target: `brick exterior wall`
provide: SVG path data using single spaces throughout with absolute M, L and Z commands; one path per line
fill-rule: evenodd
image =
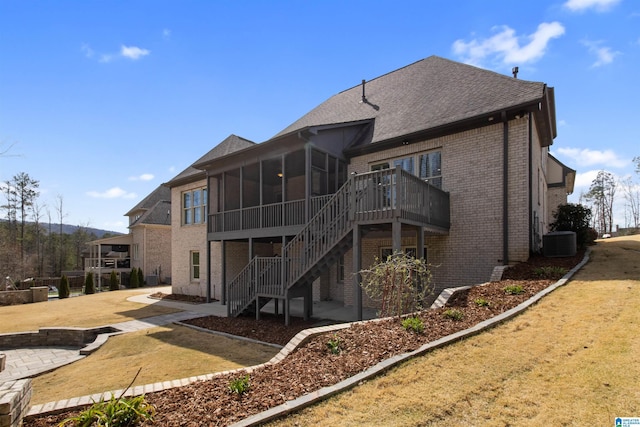
M 368 172 L 371 165 L 385 160 L 398 158 L 432 150 L 440 150 L 442 154 L 443 189 L 450 193 L 451 228 L 448 235 L 424 235 L 429 261 L 434 267 L 432 272 L 437 294 L 442 288 L 477 284 L 489 280 L 493 267 L 503 263 L 503 123 L 394 148 L 386 151 L 353 158 L 349 166 L 349 172 Z M 509 182 L 508 186 L 509 250 L 509 262 L 525 261 L 530 254 L 529 241 L 529 117 L 509 121 Z M 353 304 L 353 286 L 350 279 L 353 275 L 352 250 L 345 255 L 345 284 L 342 290 L 332 287 L 332 299 L 342 299 L 347 306 Z M 382 247 L 391 246 L 391 235 L 384 239 L 363 239 L 362 266 L 367 269 Z M 546 149 L 541 148 L 535 135 L 531 145 L 533 169 L 537 167 L 546 154 Z M 545 226 L 544 204 L 537 206 L 537 190 L 532 206 Z M 402 246 L 415 246 L 416 237 L 403 237 Z M 544 173 L 540 173 L 542 197 L 546 197 L 546 184 Z M 415 233 L 413 227 L 403 227 L 403 235 Z M 376 306 L 364 298 L 364 306 Z
M 450 194 L 451 227 L 448 235 L 425 234 L 425 243 L 428 253 L 428 261 L 434 266 L 432 270 L 436 296 L 441 289 L 482 283 L 488 281 L 495 266 L 503 264 L 503 123 L 498 123 L 484 127 L 352 158 L 347 172 L 368 172 L 372 164 L 383 161 L 440 149 L 442 156 L 443 189 Z M 546 166 L 547 149 L 540 146 L 534 123 L 531 123 L 531 142 L 529 137 L 531 116 L 509 121 L 508 170 L 508 225 L 509 263 L 525 261 L 534 248 L 530 247 L 531 223 L 540 236 L 546 232 L 548 225 Z M 186 190 L 205 186 L 202 181 L 172 189 L 173 264 L 172 275 L 174 292 L 201 295 L 205 295 L 206 255 L 206 225 L 181 226 L 181 193 Z M 314 300 L 327 299 L 342 301 L 348 306 L 354 304 L 353 259 L 351 250 L 345 254 L 345 281 L 338 282 L 336 265 L 313 285 Z M 247 242 L 226 242 L 227 262 L 226 266 L 227 282 L 231 281 L 249 261 L 249 248 Z M 362 268 L 368 268 L 380 253 L 380 248 L 392 246 L 390 235 L 362 238 Z M 221 284 L 221 251 L 219 242 L 212 242 L 212 291 L 215 298 L 220 298 Z M 189 253 L 194 250 L 201 251 L 201 283 L 189 283 Z M 254 255 L 271 256 L 280 251 L 279 242 L 272 244 L 254 244 Z M 403 229 L 402 246 L 416 246 L 415 228 L 406 225 Z M 216 185 L 213 181 L 210 186 L 210 212 L 215 211 Z M 376 307 L 375 303 L 364 296 L 364 307 Z M 532 170 L 531 182 L 529 175 L 529 158 Z
M 139 259 L 131 259 L 131 267 L 141 268 L 144 274 L 146 280 L 147 276 L 153 275 L 158 276 L 159 283 L 170 283 L 172 272 L 172 233 L 171 226 L 167 225 L 157 225 L 143 224 L 138 226 L 134 226 L 131 230 L 133 244 L 138 245 Z
M 171 251 L 172 257 L 171 270 L 172 292 L 178 294 L 206 296 L 207 248 L 207 223 L 182 225 L 182 192 L 206 187 L 206 179 L 184 185 L 171 188 L 171 226 L 172 230 L 171 239 Z M 200 280 L 191 281 L 191 264 L 190 255 L 197 250 L 200 254 Z
M 567 203 L 567 195 L 565 187 L 555 187 L 547 189 L 547 212 L 548 224 L 551 224 L 554 220 L 554 214 L 557 210 L 559 206 Z

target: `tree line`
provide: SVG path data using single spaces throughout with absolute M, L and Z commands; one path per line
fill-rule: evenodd
M 39 181 L 22 171 L 0 185 L 5 203 L 0 206 L 4 215 L 0 218 L 0 272 L 2 280 L 9 277 L 13 280 L 21 280 L 31 277 L 60 277 L 63 270 L 83 270 L 82 253 L 88 242 L 97 239 L 96 234 L 88 230 L 88 225 L 79 225 L 72 234 L 63 233 L 63 224 L 65 216 L 63 196 L 57 195 L 53 206 L 49 206 L 39 201 Z
M 596 177 L 592 182 L 588 191 L 581 193 L 579 203 L 591 208 L 592 213 L 591 226 L 597 230 L 600 235 L 610 234 L 614 231 L 614 204 L 621 196 L 624 201 L 624 211 L 625 223 L 623 227 L 630 228 L 633 233 L 640 233 L 640 181 L 638 177 L 640 173 L 640 155 L 634 158 L 636 177 L 617 178 L 611 173 L 603 170 L 599 171 Z

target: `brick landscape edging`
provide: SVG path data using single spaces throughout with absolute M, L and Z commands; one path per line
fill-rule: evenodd
M 466 329 L 426 344 L 416 350 L 389 358 L 363 371 L 332 386 L 325 387 L 244 419 L 230 427 L 245 427 L 258 425 L 304 408 L 355 386 L 365 380 L 370 379 L 409 359 L 477 334 L 510 319 L 537 302 L 543 297 L 566 283 L 589 260 L 590 250 L 588 248 L 582 261 L 555 283 L 551 285 L 517 306 L 509 310 Z M 353 324 L 379 321 L 383 319 L 374 319 L 365 321 L 339 324 L 307 329 L 300 332 L 275 356 L 267 362 L 259 365 L 175 380 L 133 387 L 125 392 L 123 389 L 41 404 L 32 406 L 26 416 L 44 415 L 87 406 L 102 399 L 107 401 L 113 396 L 135 396 L 184 386 L 201 381 L 207 381 L 219 376 L 238 372 L 250 373 L 256 370 L 279 362 L 312 336 L 348 328 Z M 449 292 L 448 299 L 453 293 Z

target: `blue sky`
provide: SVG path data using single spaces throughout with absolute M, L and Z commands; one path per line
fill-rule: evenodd
M 622 177 L 633 174 L 632 158 L 640 155 L 640 83 L 640 2 L 630 0 L 486 1 L 257 1 L 57 1 L 53 2 L 0 0 L 0 153 L 0 181 L 5 182 L 21 171 L 40 181 L 40 202 L 57 222 L 56 199 L 62 197 L 66 223 L 127 232 L 125 213 L 157 186 L 171 179 L 231 133 L 262 143 L 333 94 L 434 54 L 509 75 L 513 66 L 518 66 L 520 79 L 545 82 L 556 89 L 558 135 L 551 151 L 562 161 L 579 172 L 573 202 L 602 168 Z M 615 221 L 624 226 L 620 211 Z

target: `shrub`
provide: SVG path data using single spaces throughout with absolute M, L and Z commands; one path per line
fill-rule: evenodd
M 533 272 L 535 276 L 540 278 L 553 279 L 559 279 L 567 273 L 567 269 L 557 266 L 547 266 L 535 268 Z
M 250 386 L 250 378 L 249 373 L 243 377 L 232 379 L 229 384 L 228 387 L 231 392 L 236 394 L 241 395 L 245 393 L 249 390 Z
M 381 302 L 379 313 L 380 317 L 399 316 L 404 314 L 418 311 L 422 309 L 427 297 L 432 293 L 433 287 L 431 279 L 430 265 L 422 259 L 416 259 L 404 253 L 398 252 L 381 261 L 376 258 L 376 263 L 368 269 L 360 272 L 363 276 L 362 287 L 368 296 L 375 301 Z
M 144 274 L 141 268 L 138 268 L 137 272 L 138 278 L 138 285 L 141 287 L 145 285 Z
M 92 272 L 88 272 L 85 278 L 85 284 L 84 293 L 87 294 L 93 294 L 95 293 L 94 280 L 94 276 Z
M 327 342 L 327 346 L 332 354 L 336 354 L 336 355 L 340 353 L 342 349 L 342 344 L 339 338 L 335 333 L 332 338 Z
M 70 295 L 70 290 L 69 281 L 66 275 L 62 275 L 60 282 L 60 285 L 58 289 L 58 295 L 60 299 L 68 298 Z
M 464 314 L 459 310 L 455 309 L 447 309 L 443 314 L 444 317 L 455 321 L 459 321 L 463 319 L 464 318 Z
M 110 290 L 112 291 L 119 290 L 119 286 L 118 279 L 117 275 L 115 271 L 112 271 L 110 277 Z
M 503 287 L 504 292 L 509 295 L 518 295 L 523 293 L 524 291 L 523 287 L 520 285 L 511 285 L 504 288 Z
M 137 268 L 134 267 L 131 271 L 130 276 L 129 287 L 132 288 L 137 288 L 139 287 L 139 283 L 138 278 Z
M 474 301 L 474 302 L 477 306 L 481 307 L 485 307 L 490 305 L 489 301 L 483 298 L 479 298 Z
M 589 225 L 592 214 L 591 209 L 580 204 L 575 204 L 569 203 L 567 204 L 559 205 L 557 210 L 553 213 L 554 221 L 550 225 L 551 231 L 572 231 L 576 233 L 576 242 L 579 249 L 583 248 L 594 241 L 589 230 Z
M 408 331 L 412 331 L 419 334 L 424 331 L 424 323 L 421 318 L 413 316 L 415 317 L 410 317 L 403 319 L 402 324 L 403 328 Z
M 87 408 L 78 415 L 64 420 L 59 426 L 64 426 L 71 422 L 73 426 L 87 427 L 94 426 L 125 427 L 138 425 L 147 420 L 152 421 L 155 414 L 155 408 L 145 400 L 143 395 L 131 398 L 122 398 L 117 399 L 113 395 L 109 401 L 102 400 L 94 403 L 91 407 Z

